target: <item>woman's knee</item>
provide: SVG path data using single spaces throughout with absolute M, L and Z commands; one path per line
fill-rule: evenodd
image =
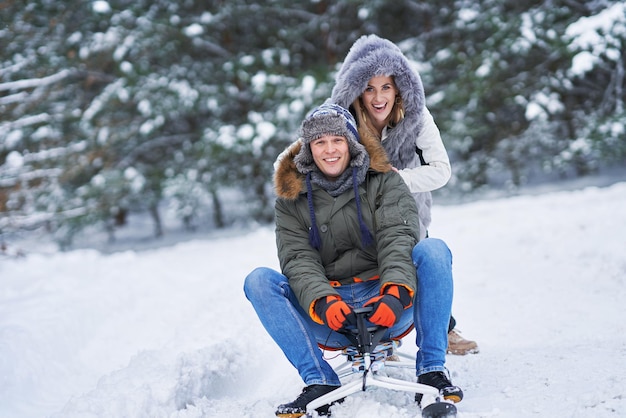
M 415 245 L 412 251 L 412 258 L 416 267 L 424 260 L 438 261 L 451 263 L 452 259 L 451 253 L 447 245 L 443 240 L 435 238 L 427 238 L 422 240 Z

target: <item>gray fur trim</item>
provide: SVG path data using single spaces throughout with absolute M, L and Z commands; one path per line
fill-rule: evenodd
M 412 68 L 410 63 L 398 47 L 392 42 L 374 35 L 366 35 L 358 39 L 353 45 L 347 55 L 336 77 L 336 82 L 331 94 L 331 101 L 347 109 L 362 94 L 371 78 L 379 75 L 393 76 L 404 102 L 405 118 L 389 131 L 389 135 L 383 145 L 393 165 L 399 169 L 414 167 L 420 164 L 415 151 L 415 140 L 422 128 L 423 110 L 425 103 L 424 88 L 419 74 Z
M 347 55 L 336 77 L 336 82 L 333 88 L 330 101 L 348 109 L 363 92 L 372 77 L 381 75 L 392 76 L 403 100 L 405 112 L 405 118 L 389 131 L 385 140 L 382 144 L 393 166 L 399 169 L 412 168 L 421 165 L 416 150 L 416 142 L 423 125 L 423 110 L 425 106 L 425 95 L 421 78 L 397 45 L 387 40 L 374 35 L 366 35 L 358 39 L 353 45 Z M 413 196 L 418 207 L 422 235 L 426 232 L 431 220 L 430 208 L 432 203 L 432 196 L 430 192 L 415 192 Z

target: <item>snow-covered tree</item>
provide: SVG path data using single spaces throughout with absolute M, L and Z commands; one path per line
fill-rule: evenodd
M 129 214 L 140 212 L 152 215 L 155 235 L 164 234 L 161 211 L 170 207 L 188 227 L 204 222 L 219 228 L 238 221 L 271 221 L 273 212 L 272 165 L 277 155 L 294 139 L 304 114 L 329 97 L 336 68 L 358 36 L 374 32 L 397 43 L 421 72 L 428 103 L 451 154 L 455 176 L 448 189 L 467 191 L 496 184 L 515 186 L 550 175 L 581 175 L 612 164 L 623 164 L 626 156 L 624 96 L 624 64 L 625 11 L 622 2 L 606 0 L 587 2 L 534 1 L 530 2 L 451 0 L 429 3 L 404 0 L 290 2 L 285 0 L 250 2 L 246 0 L 218 1 L 123 0 L 65 1 L 34 0 L 27 2 L 5 2 L 0 11 L 0 233 L 46 227 L 63 246 L 71 246 L 72 236 L 92 224 L 106 229 L 112 239 Z

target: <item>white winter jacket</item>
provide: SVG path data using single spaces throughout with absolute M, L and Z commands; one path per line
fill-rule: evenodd
M 433 117 L 426 107 L 423 108 L 423 123 L 422 128 L 415 141 L 416 147 L 422 151 L 422 157 L 426 164 L 400 170 L 400 175 L 408 186 L 411 192 L 429 192 L 442 187 L 447 183 L 451 176 L 451 168 L 448 155 L 441 138 L 439 130 L 434 121 Z M 383 146 L 387 135 L 388 128 L 384 128 L 382 140 Z

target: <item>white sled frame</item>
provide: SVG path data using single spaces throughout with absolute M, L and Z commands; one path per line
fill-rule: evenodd
M 439 398 L 439 391 L 435 388 L 431 386 L 387 376 L 379 371 L 370 371 L 371 360 L 369 355 L 364 355 L 365 371 L 353 372 L 351 369 L 351 363 L 347 362 L 339 366 L 336 370 L 342 381 L 342 386 L 310 402 L 307 406 L 307 414 L 322 406 L 328 404 L 355 393 L 377 387 L 413 393 L 420 393 L 424 395 L 430 395 L 435 398 Z M 385 367 L 415 368 L 415 360 L 411 362 L 407 360 L 393 361 L 385 361 Z M 401 357 L 411 358 L 403 353 L 395 353 Z M 360 378 L 350 379 L 349 378 L 358 374 Z M 344 384 L 344 379 L 350 380 Z
M 385 367 L 375 371 L 371 370 L 372 361 L 370 356 L 372 347 L 365 345 L 362 350 L 364 363 L 364 371 L 352 371 L 352 364 L 349 360 L 334 369 L 342 382 L 342 386 L 310 402 L 307 406 L 307 414 L 322 406 L 333 403 L 349 395 L 375 387 L 432 396 L 438 402 L 439 400 L 439 392 L 437 388 L 427 385 L 391 377 L 387 376 L 381 372 L 386 367 L 409 368 L 415 370 L 415 358 L 403 353 L 394 352 L 400 359 L 399 361 L 391 360 L 387 358 L 383 360 Z M 365 314 L 371 310 L 365 308 L 355 310 L 359 326 L 365 327 L 363 320 Z M 351 379 L 358 375 L 360 378 Z

